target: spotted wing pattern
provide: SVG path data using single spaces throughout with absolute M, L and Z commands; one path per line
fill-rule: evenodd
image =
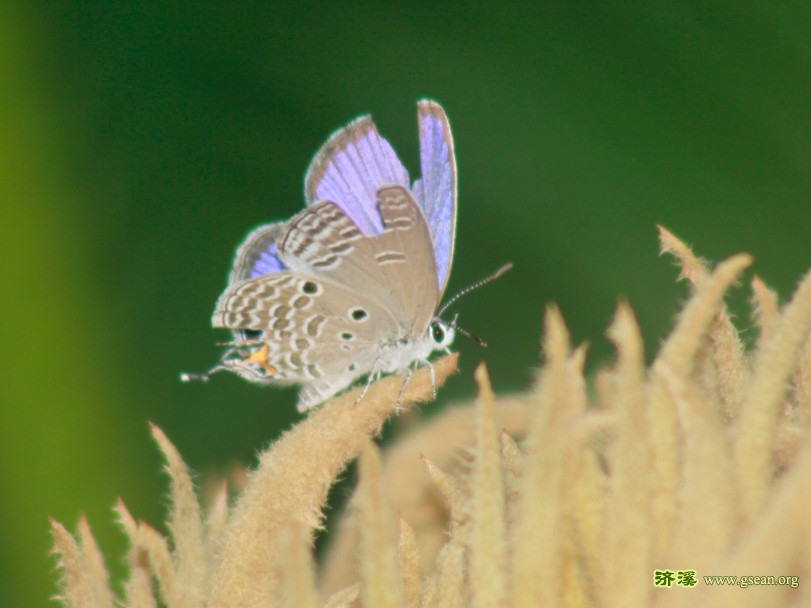
M 246 356 L 266 348 L 261 366 L 239 360 L 233 369 L 252 380 L 281 384 L 321 382 L 335 382 L 335 378 L 345 378 L 343 388 L 373 367 L 380 331 L 396 333 L 396 322 L 386 310 L 372 302 L 361 301 L 352 290 L 323 277 L 307 277 L 290 271 L 246 281 L 232 287 L 220 298 L 213 320 L 214 326 L 261 332 L 259 339 L 246 341 L 238 347 Z
M 375 301 L 391 312 L 400 326 L 421 333 L 427 326 L 438 304 L 439 296 L 430 236 L 423 214 L 408 190 L 399 186 L 383 187 L 377 194 L 377 208 L 385 229 L 376 237 L 365 237 L 337 205 L 329 202 L 320 203 L 307 209 L 291 221 L 289 228 L 278 244 L 279 256 L 289 268 L 305 273 L 309 272 L 326 276 L 357 291 L 360 296 Z
M 303 383 L 298 407 L 306 409 L 345 388 L 361 376 L 375 371 L 385 349 L 402 347 L 425 333 L 439 299 L 435 264 L 426 222 L 415 200 L 404 187 L 392 186 L 378 192 L 378 208 L 384 228 L 378 237 L 364 236 L 343 210 L 330 202 L 316 203 L 291 220 L 276 245 L 279 258 L 289 269 L 231 284 L 218 302 L 212 320 L 214 326 L 261 332 L 258 338 L 236 346 L 246 358 L 223 361 L 225 366 L 251 380 L 274 383 Z M 258 231 L 256 244 L 268 235 Z

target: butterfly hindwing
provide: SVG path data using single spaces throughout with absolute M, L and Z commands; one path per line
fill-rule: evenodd
M 276 243 L 286 230 L 286 222 L 277 222 L 271 224 L 263 225 L 253 230 L 244 240 L 237 251 L 228 280 L 229 285 L 248 279 L 279 272 L 285 269 L 283 262 L 279 259 Z
M 233 284 L 219 299 L 212 320 L 213 326 L 258 332 L 258 337 L 238 345 L 252 352 L 268 347 L 262 362 L 273 372 L 252 379 L 273 383 L 305 383 L 336 376 L 358 377 L 372 367 L 381 336 L 394 335 L 397 329 L 396 321 L 389 312 L 350 289 L 322 277 L 307 276 L 293 271 L 285 271 Z

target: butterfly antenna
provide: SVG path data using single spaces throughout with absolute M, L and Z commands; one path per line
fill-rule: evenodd
M 204 373 L 198 373 L 180 372 L 180 380 L 185 383 L 192 382 L 208 382 L 211 375 L 225 369 L 223 366 L 219 365 Z
M 451 297 L 440 309 L 435 316 L 440 317 L 444 311 L 462 297 L 475 290 L 493 281 L 509 270 L 513 267 L 513 263 L 507 263 L 488 276 L 464 288 Z M 460 328 L 454 326 L 455 329 L 459 329 L 460 333 L 473 339 L 478 342 L 483 342 L 481 339 Z
M 192 373 L 186 372 L 180 372 L 180 381 L 186 383 L 196 381 L 206 382 L 210 379 L 209 374 Z
M 225 365 L 221 363 L 204 373 L 200 373 L 180 372 L 180 381 L 186 383 L 191 382 L 207 382 L 210 380 L 210 376 L 214 374 L 228 369 Z
M 484 339 L 477 335 L 459 326 L 457 323 L 458 314 L 457 316 L 456 314 L 450 324 L 450 327 L 457 331 L 480 346 L 483 347 L 487 347 L 488 343 Z

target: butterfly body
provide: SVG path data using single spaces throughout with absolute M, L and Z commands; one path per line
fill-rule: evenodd
M 446 350 L 453 338 L 453 330 L 433 318 L 449 276 L 456 213 L 455 168 L 450 131 L 443 111 L 435 102 L 423 101 L 419 105 L 422 177 L 409 189 L 408 175 L 386 140 L 380 137 L 369 117 L 358 119 L 333 135 L 317 154 L 305 178 L 305 196 L 309 206 L 288 221 L 263 225 L 251 232 L 237 251 L 228 286 L 216 304 L 211 324 L 231 329 L 235 339 L 220 366 L 254 382 L 282 385 L 300 384 L 299 410 L 311 408 L 366 376 L 408 371 L 413 363 L 426 363 L 435 350 Z

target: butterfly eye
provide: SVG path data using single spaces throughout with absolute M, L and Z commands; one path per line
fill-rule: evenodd
M 429 327 L 428 334 L 438 348 L 446 350 L 453 341 L 455 336 L 454 328 L 440 321 L 433 321 Z
M 434 341 L 438 344 L 442 344 L 445 337 L 445 332 L 442 326 L 437 323 L 433 323 L 431 327 L 432 335 Z

